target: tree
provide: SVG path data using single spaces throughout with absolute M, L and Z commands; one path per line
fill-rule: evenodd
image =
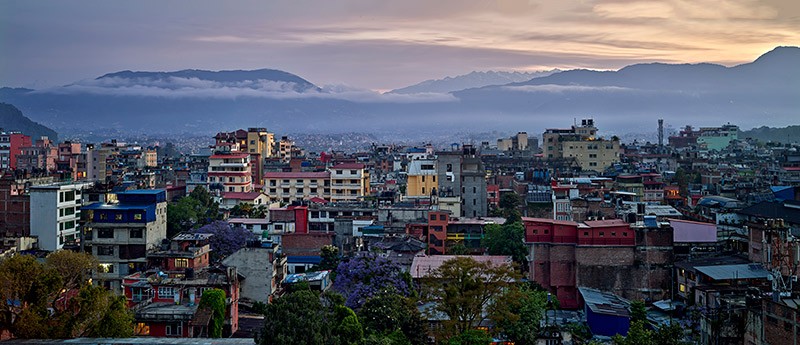
M 547 292 L 534 290 L 524 285 L 519 284 L 512 287 L 505 293 L 495 300 L 490 309 L 490 317 L 493 321 L 496 327 L 496 331 L 506 339 L 520 345 L 535 344 L 538 336 L 540 321 L 543 319 L 547 304 Z
M 89 271 L 96 266 L 96 262 L 89 254 L 64 251 L 57 251 L 49 255 L 43 263 L 28 255 L 17 255 L 0 260 L 0 300 L 11 301 L 0 305 L 0 329 L 20 338 L 51 338 L 98 337 L 126 337 L 131 335 L 133 330 L 133 316 L 127 308 L 125 299 L 103 288 L 88 284 Z
M 643 322 L 643 324 L 647 324 L 647 314 L 645 302 L 640 300 L 636 300 L 631 302 L 630 307 L 630 311 L 631 323 L 638 322 Z
M 522 199 L 517 193 L 512 192 L 510 193 L 506 193 L 502 194 L 499 202 L 499 206 L 501 209 L 508 210 L 517 209 L 522 203 Z
M 394 342 L 400 342 L 415 345 L 427 344 L 428 339 L 426 325 L 413 299 L 395 294 L 389 294 L 387 295 L 379 295 L 370 299 L 359 309 L 358 314 L 368 335 L 378 335 L 386 337 L 392 336 Z
M 685 331 L 683 327 L 677 322 L 670 322 L 672 323 L 662 325 L 654 331 L 653 335 L 654 345 L 688 345 L 688 342 L 684 341 L 685 335 Z
M 332 330 L 326 322 L 326 316 L 318 294 L 309 290 L 288 293 L 268 306 L 265 315 L 265 325 L 261 335 L 257 340 L 261 345 L 302 344 L 330 344 L 329 340 L 332 335 Z
M 242 227 L 232 227 L 227 223 L 223 221 L 214 221 L 214 222 L 194 230 L 195 233 L 206 233 L 215 235 L 210 240 L 212 255 L 217 259 L 223 258 L 237 251 L 245 246 L 248 240 L 255 240 L 259 238 L 250 231 Z
M 226 299 L 226 295 L 225 291 L 217 288 L 203 291 L 198 307 L 199 308 L 209 310 L 212 314 L 210 322 L 209 333 L 209 338 L 222 338 L 222 330 L 225 319 Z
M 488 262 L 479 262 L 469 257 L 456 257 L 445 262 L 428 277 L 424 279 L 426 296 L 430 301 L 436 303 L 434 309 L 447 315 L 449 319 L 445 324 L 445 328 L 457 334 L 462 334 L 485 319 L 483 311 L 491 303 L 505 293 L 507 287 L 520 277 L 510 265 L 493 265 Z
M 492 338 L 486 331 L 473 329 L 469 329 L 461 333 L 454 337 L 448 339 L 447 344 L 450 345 L 488 345 L 492 342 Z
M 333 289 L 344 296 L 346 300 L 345 305 L 353 309 L 357 310 L 369 299 L 375 296 L 393 293 L 408 296 L 411 292 L 409 283 L 400 266 L 385 258 L 368 255 L 362 255 L 340 263 L 335 271 L 336 277 L 333 285 Z
M 491 255 L 505 255 L 512 256 L 513 260 L 524 270 L 527 264 L 527 250 L 524 241 L 524 227 L 521 222 L 508 224 L 508 223 L 502 225 L 494 224 L 488 225 L 485 230 L 485 235 L 482 241 L 483 246 L 487 249 L 487 253 Z
M 316 292 L 309 290 L 302 290 L 285 295 L 266 307 L 264 328 L 260 336 L 256 338 L 257 343 L 264 345 L 281 344 L 329 344 L 333 345 L 344 344 L 361 344 L 363 339 L 363 328 L 358 317 L 353 310 L 338 303 L 342 301 L 334 295 L 326 294 L 320 295 Z
M 168 205 L 167 212 L 167 223 L 168 237 L 172 237 L 177 234 L 198 227 L 208 224 L 221 218 L 217 204 L 205 188 L 201 187 L 196 187 L 189 195 L 180 199 L 177 203 Z
M 615 345 L 654 345 L 653 336 L 652 331 L 648 330 L 644 326 L 644 322 L 640 321 L 631 322 L 631 326 L 629 330 L 627 335 L 624 337 L 618 334 L 613 337 L 612 340 Z
M 335 270 L 339 264 L 340 260 L 338 247 L 331 245 L 326 245 L 321 248 L 321 263 L 312 269 L 316 271 L 329 270 Z

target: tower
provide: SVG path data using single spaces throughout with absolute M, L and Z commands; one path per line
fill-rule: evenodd
M 658 145 L 659 153 L 663 153 L 663 142 L 664 134 L 663 123 L 663 119 L 658 119 Z

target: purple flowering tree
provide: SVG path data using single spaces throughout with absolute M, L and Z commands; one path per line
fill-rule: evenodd
M 407 296 L 411 293 L 409 274 L 403 272 L 400 266 L 382 257 L 365 255 L 356 257 L 340 263 L 337 267 L 333 289 L 345 297 L 345 305 L 352 309 L 359 309 L 366 301 L 372 297 L 387 294 L 395 294 Z
M 254 233 L 242 227 L 231 227 L 226 221 L 215 221 L 211 223 L 194 230 L 195 233 L 207 233 L 215 235 L 210 240 L 211 247 L 213 256 L 218 259 L 225 257 L 244 247 L 248 240 L 254 240 L 258 238 Z

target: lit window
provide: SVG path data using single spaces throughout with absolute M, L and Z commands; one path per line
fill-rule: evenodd
M 188 259 L 187 259 L 177 258 L 179 259 L 175 259 L 175 267 L 178 268 L 184 268 L 188 267 Z
M 137 213 L 135 214 L 134 215 L 134 219 L 137 220 L 142 220 L 142 215 L 141 213 Z

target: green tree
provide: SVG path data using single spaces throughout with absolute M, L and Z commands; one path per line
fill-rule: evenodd
M 287 294 L 267 306 L 265 314 L 265 325 L 263 331 L 256 339 L 257 343 L 264 345 L 277 344 L 360 344 L 363 339 L 363 328 L 358 317 L 352 310 L 343 305 L 343 298 L 334 294 L 325 294 L 321 296 L 316 292 L 309 290 L 301 290 Z
M 613 337 L 612 340 L 615 345 L 654 345 L 653 332 L 645 328 L 644 322 L 640 321 L 636 321 L 631 323 L 630 329 L 628 330 L 628 334 L 624 337 L 618 334 Z
M 209 333 L 210 338 L 222 338 L 222 330 L 225 319 L 226 299 L 226 294 L 224 290 L 214 288 L 203 292 L 199 303 L 198 308 L 208 310 L 212 313 L 210 322 Z
M 324 245 L 321 249 L 321 263 L 312 269 L 316 271 L 329 270 L 335 270 L 337 267 L 340 261 L 339 251 L 338 247 L 331 245 Z
M 493 339 L 491 337 L 486 331 L 474 329 L 469 329 L 463 332 L 462 332 L 455 336 L 448 339 L 447 344 L 450 345 L 489 345 Z
M 204 187 L 196 187 L 189 195 L 180 199 L 177 203 L 168 205 L 167 212 L 167 233 L 170 238 L 181 232 L 187 231 L 193 228 L 197 228 L 221 219 L 218 205 L 213 199 L 209 192 Z
M 512 192 L 510 193 L 506 193 L 502 194 L 499 202 L 499 206 L 501 209 L 508 210 L 517 209 L 522 203 L 522 199 L 517 193 Z
M 512 256 L 512 259 L 524 270 L 527 264 L 527 250 L 524 241 L 524 225 L 520 222 L 500 225 L 496 224 L 491 224 L 486 227 L 484 237 L 481 244 L 487 249 L 487 253 L 491 255 L 505 255 Z
M 507 287 L 520 277 L 510 265 L 493 265 L 488 262 L 479 262 L 469 257 L 457 257 L 446 261 L 428 277 L 424 279 L 423 283 L 426 290 L 426 297 L 435 304 L 435 310 L 446 314 L 449 320 L 445 324 L 445 330 L 453 334 L 461 334 L 478 324 L 486 318 L 483 311 L 493 301 L 499 298 L 505 292 Z
M 447 250 L 447 254 L 450 255 L 466 255 L 468 254 L 468 250 L 466 246 L 463 243 L 459 242 Z
M 662 325 L 656 329 L 653 333 L 654 345 L 689 345 L 689 343 L 684 340 L 685 336 L 685 332 L 684 328 L 680 326 L 677 322 L 670 322 L 672 323 Z
M 631 302 L 630 307 L 630 311 L 631 323 L 638 322 L 642 322 L 643 324 L 647 324 L 647 314 L 645 302 L 640 300 L 636 300 Z
M 96 262 L 89 254 L 66 251 L 57 251 L 49 255 L 44 262 L 40 262 L 30 255 L 17 255 L 0 260 L 0 299 L 13 302 L 0 305 L 0 328 L 19 338 L 51 338 L 98 337 L 126 337 L 131 335 L 133 330 L 133 316 L 127 308 L 124 297 L 116 296 L 106 289 L 88 284 L 89 271 L 96 267 Z
M 428 338 L 426 325 L 413 299 L 394 294 L 387 294 L 385 295 L 379 295 L 370 299 L 359 309 L 358 314 L 368 335 L 376 334 L 383 336 L 389 336 L 393 334 L 394 341 L 399 341 L 402 339 L 410 344 L 417 345 L 421 345 L 427 343 Z
M 524 345 L 536 343 L 540 322 L 544 317 L 545 310 L 547 305 L 547 293 L 544 291 L 539 291 L 531 289 L 525 285 L 518 285 L 512 287 L 505 293 L 495 300 L 490 309 L 491 312 L 490 317 L 493 321 L 496 327 L 496 331 L 506 339 L 512 341 L 516 344 Z

